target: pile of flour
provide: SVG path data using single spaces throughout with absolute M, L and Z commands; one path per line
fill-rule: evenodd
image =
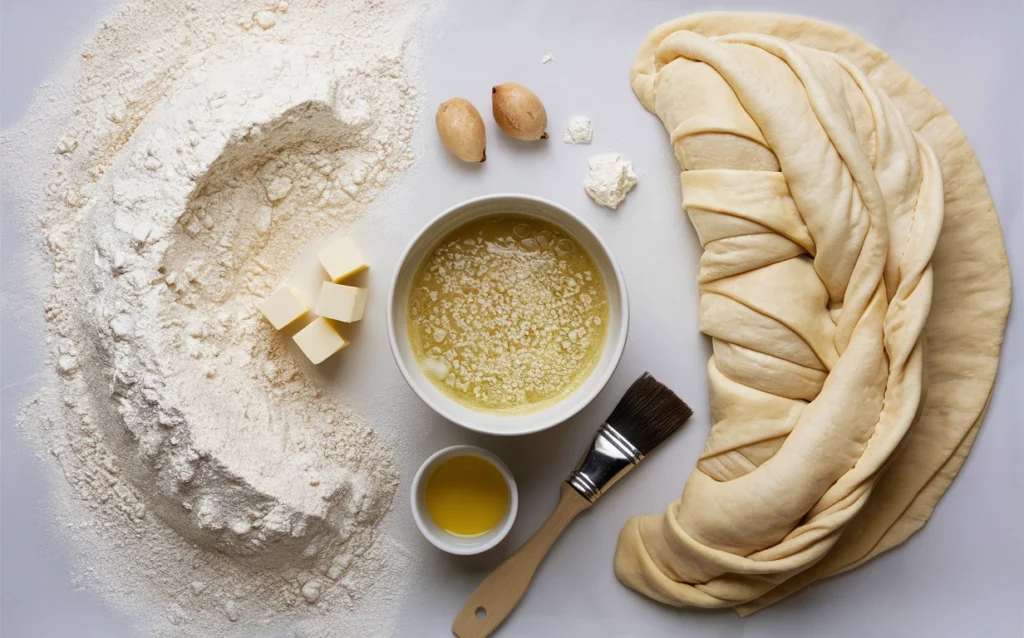
M 23 129 L 7 136 L 3 144 L 25 149 L 19 200 L 39 216 L 51 275 L 45 299 L 51 382 L 23 411 L 23 425 L 58 462 L 74 493 L 60 495 L 63 529 L 81 553 L 77 577 L 139 617 L 140 626 L 161 634 L 251 635 L 254 624 L 314 635 L 386 632 L 403 569 L 402 548 L 382 546 L 377 531 L 398 486 L 389 450 L 359 416 L 322 393 L 255 307 L 276 287 L 304 246 L 351 223 L 412 160 L 410 138 L 418 113 L 415 36 L 423 12 L 416 0 L 350 2 L 215 0 L 182 2 L 131 1 L 104 23 L 64 78 L 42 93 Z M 46 143 L 48 169 L 36 177 L 38 148 Z

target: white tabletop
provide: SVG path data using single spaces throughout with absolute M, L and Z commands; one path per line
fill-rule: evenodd
M 710 8 L 756 9 L 805 14 L 846 26 L 884 49 L 928 86 L 957 118 L 978 154 L 1002 220 L 1013 274 L 1024 281 L 1024 216 L 1022 212 L 1022 58 L 1019 33 L 1024 15 L 1019 1 L 894 0 L 734 2 L 608 1 L 488 3 L 468 0 L 448 5 L 441 27 L 426 37 L 424 69 L 427 94 L 417 136 L 419 161 L 355 228 L 375 265 L 366 323 L 338 378 L 323 380 L 393 442 L 403 482 L 385 531 L 417 555 L 397 632 L 404 636 L 445 636 L 456 611 L 484 574 L 527 537 L 552 509 L 560 482 L 620 394 L 641 371 L 650 370 L 697 409 L 690 425 L 572 525 L 542 567 L 532 588 L 499 636 L 917 636 L 1020 636 L 1024 630 L 1024 557 L 1020 543 L 1024 511 L 1022 399 L 1024 384 L 1024 321 L 1019 310 L 1012 312 L 994 397 L 972 453 L 927 526 L 909 542 L 848 574 L 820 583 L 746 620 L 729 613 L 677 610 L 650 602 L 619 585 L 610 565 L 619 528 L 631 514 L 661 511 L 678 493 L 702 448 L 709 425 L 705 368 L 710 346 L 697 330 L 697 264 L 700 246 L 680 209 L 678 170 L 661 123 L 641 107 L 628 88 L 628 66 L 645 33 L 666 19 Z M 582 215 L 608 241 L 627 278 L 633 321 L 622 363 L 606 390 L 580 416 L 546 433 L 510 439 L 470 434 L 432 414 L 404 384 L 391 358 L 384 323 L 385 293 L 392 266 L 412 234 L 438 212 L 463 199 L 493 192 L 525 192 L 553 199 Z M 46 510 L 60 476 L 49 459 L 39 460 L 14 425 L 18 405 L 34 388 L 33 375 L 41 369 L 42 317 L 15 321 L 5 303 L 2 328 L 2 632 L 4 636 L 133 636 L 131 619 L 88 591 L 75 591 L 70 571 L 72 549 L 59 541 Z M 480 557 L 455 557 L 424 549 L 408 509 L 408 483 L 421 460 L 443 446 L 464 442 L 483 445 L 505 458 L 520 484 L 520 517 L 506 542 Z M 25 0 L 4 6 L 2 104 L 5 128 L 26 114 L 34 89 L 75 52 L 113 0 Z M 462 165 L 442 151 L 430 117 L 437 102 L 460 94 L 486 110 L 490 86 L 510 79 L 532 87 L 548 107 L 552 141 L 527 148 L 507 142 L 489 123 L 488 161 L 482 168 Z M 581 189 L 589 154 L 620 151 L 634 161 L 640 184 L 617 212 L 596 207 Z M 5 198 L 1 231 L 3 277 L 10 277 L 12 248 L 27 237 Z M 572 114 L 588 115 L 594 123 L 594 144 L 573 147 L 560 142 L 565 123 Z M 542 66 L 541 57 L 549 51 L 556 59 Z

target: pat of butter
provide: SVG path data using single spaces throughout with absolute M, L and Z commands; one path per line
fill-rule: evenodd
M 347 277 L 362 271 L 368 267 L 359 249 L 351 237 L 345 237 L 332 244 L 322 251 L 318 253 L 318 257 L 323 267 L 327 272 L 333 282 L 337 282 Z
M 315 314 L 339 321 L 350 323 L 359 321 L 363 315 L 368 291 L 364 288 L 324 282 L 315 309 Z
M 343 348 L 349 343 L 336 331 L 326 319 L 318 317 L 292 337 L 312 363 L 319 364 Z
M 268 319 L 275 329 L 280 330 L 304 315 L 309 309 L 297 290 L 285 284 L 264 300 L 258 307 L 259 311 Z

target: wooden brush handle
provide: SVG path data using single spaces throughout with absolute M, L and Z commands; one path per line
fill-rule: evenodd
M 520 602 L 531 582 L 538 567 L 554 543 L 571 521 L 592 504 L 563 481 L 559 503 L 545 522 L 521 547 L 498 566 L 476 589 L 457 616 L 452 626 L 452 632 L 460 638 L 485 638 L 491 635 Z

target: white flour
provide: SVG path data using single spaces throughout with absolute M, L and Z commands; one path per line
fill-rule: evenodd
M 415 0 L 350 2 L 215 0 L 180 3 L 135 1 L 120 9 L 85 47 L 71 96 L 45 91 L 26 127 L 3 141 L 8 150 L 40 143 L 55 124 L 64 130 L 42 179 L 22 169 L 21 203 L 38 211 L 53 271 L 45 305 L 52 383 L 23 410 L 25 426 L 58 461 L 76 496 L 61 495 L 65 531 L 81 553 L 78 577 L 139 617 L 140 628 L 162 634 L 252 635 L 255 626 L 282 627 L 296 635 L 387 634 L 403 569 L 403 549 L 382 546 L 376 530 L 390 507 L 398 481 L 388 449 L 360 417 L 322 393 L 255 308 L 288 271 L 292 260 L 310 240 L 330 234 L 356 219 L 389 181 L 412 163 L 410 137 L 419 111 L 412 37 L 422 11 Z
M 625 156 L 615 153 L 608 153 L 591 156 L 588 161 L 588 174 L 584 182 L 585 191 L 599 205 L 615 209 L 625 200 L 627 194 L 635 187 L 637 180 L 632 164 Z
M 593 133 L 591 121 L 587 116 L 577 115 L 570 118 L 563 138 L 563 142 L 575 145 L 578 144 L 590 144 L 592 141 Z

